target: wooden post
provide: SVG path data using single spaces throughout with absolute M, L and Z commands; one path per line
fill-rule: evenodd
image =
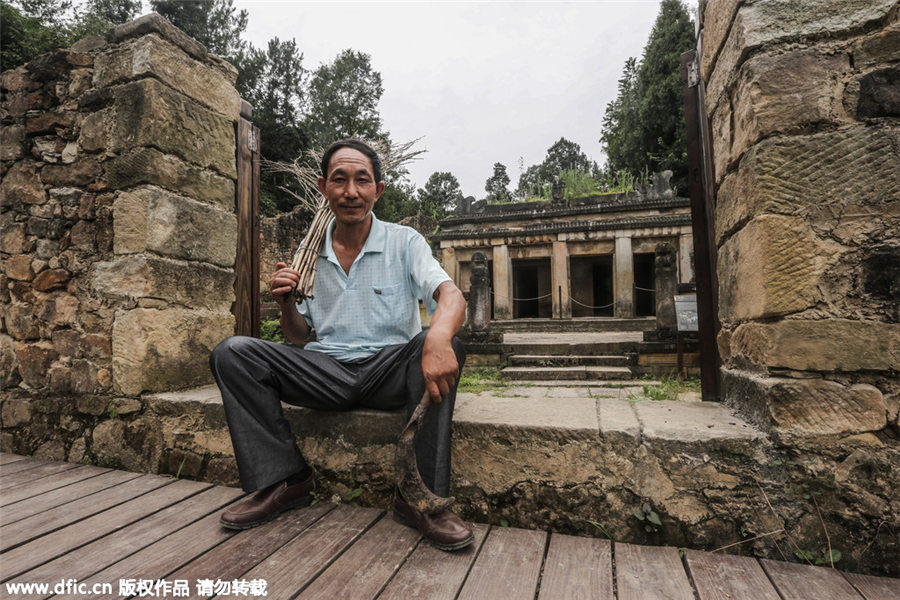
M 693 50 L 682 54 L 682 78 L 684 85 L 684 97 L 689 178 L 696 279 L 702 400 L 707 401 L 717 401 L 721 399 L 720 384 L 720 360 L 716 338 L 720 327 L 718 318 L 717 299 L 716 247 L 714 229 L 715 192 L 709 121 L 705 109 L 705 87 L 700 73 L 697 52 Z
M 255 337 L 259 337 L 260 311 L 259 270 L 259 185 L 260 173 L 259 156 L 260 138 L 259 129 L 250 122 L 252 111 L 250 104 L 242 100 L 241 105 L 241 115 L 236 127 L 236 144 L 237 178 L 235 205 L 238 224 L 238 235 L 235 265 L 235 301 L 232 311 L 235 317 L 235 334 Z

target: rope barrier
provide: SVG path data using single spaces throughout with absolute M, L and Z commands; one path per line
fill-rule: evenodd
M 552 296 L 552 292 L 545 295 L 533 298 L 516 298 L 514 297 L 510 299 L 516 301 L 531 301 L 544 299 Z M 491 290 L 491 295 L 495 295 L 495 291 Z
M 634 288 L 636 290 L 649 292 L 656 293 L 656 290 L 654 289 L 643 288 L 635 285 Z
M 587 305 L 580 302 L 573 298 L 571 298 L 571 301 L 576 304 L 583 307 L 593 309 L 603 309 L 615 306 L 615 302 L 602 306 L 597 306 Z

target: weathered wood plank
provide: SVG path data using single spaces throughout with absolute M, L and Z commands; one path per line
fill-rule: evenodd
M 850 573 L 843 573 L 844 577 L 868 600 L 896 600 L 900 599 L 900 579 L 881 577 Z
M 556 534 L 552 534 L 547 554 L 544 563 L 544 572 L 541 580 L 539 600 L 554 600 L 562 598 L 570 600 L 613 600 L 612 557 L 612 546 L 608 540 Z
M 514 600 L 519 598 L 532 600 L 535 596 L 547 537 L 547 532 L 510 528 L 492 527 L 471 570 L 459 596 L 459 600 L 480 600 L 488 598 L 503 598 L 509 600 Z
M 207 579 L 229 581 L 240 577 L 267 557 L 299 534 L 333 508 L 329 503 L 319 503 L 311 507 L 287 511 L 271 521 L 258 527 L 239 532 L 207 553 L 185 565 L 170 575 L 168 579 L 184 579 L 194 582 L 200 579 Z M 191 589 L 191 598 L 200 598 L 196 589 Z
M 0 465 L 5 465 L 26 459 L 27 457 L 21 455 L 9 453 L 0 453 Z
M 164 578 L 203 554 L 235 535 L 236 531 L 221 527 L 219 521 L 221 508 L 194 523 L 167 536 L 120 561 L 114 563 L 89 578 L 82 580 L 89 586 L 98 583 L 111 583 L 114 587 L 113 593 L 108 595 L 92 595 L 92 600 L 121 600 L 118 591 L 118 583 L 120 579 L 155 580 Z M 53 600 L 81 600 L 80 596 L 56 596 Z M 234 496 L 239 497 L 244 494 L 241 490 L 234 488 L 220 488 L 232 490 Z
M 4 581 L 21 574 L 87 543 L 100 538 L 149 514 L 175 503 L 208 487 L 210 485 L 186 480 L 177 480 L 172 483 L 86 519 L 74 523 L 6 552 L 0 562 L 0 578 Z M 24 523 L 27 519 L 19 522 Z
M 74 578 L 82 581 L 102 567 L 113 563 L 136 552 L 220 508 L 234 499 L 236 490 L 223 487 L 212 487 L 178 502 L 79 548 L 73 550 L 17 577 L 18 582 L 43 582 L 57 580 L 62 573 L 66 578 Z M 110 581 L 116 589 L 118 581 Z M 34 597 L 48 598 L 49 595 Z
M 7 490 L 14 486 L 26 484 L 34 480 L 77 467 L 78 465 L 74 463 L 56 462 L 47 462 L 34 459 L 29 459 L 13 463 L 0 469 L 0 486 Z
M 685 555 L 689 569 L 699 596 L 700 600 L 732 600 L 737 599 L 758 600 L 780 600 L 780 597 L 755 558 L 741 556 L 686 550 Z
M 760 562 L 784 600 L 820 600 L 824 598 L 831 600 L 862 600 L 862 596 L 856 591 L 838 571 L 830 568 L 812 566 L 764 559 Z
M 619 600 L 643 600 L 651 598 L 657 598 L 669 600 L 694 600 L 692 589 L 682 565 L 677 549 L 670 547 L 642 546 L 623 543 L 615 543 L 616 576 Z
M 6 507 L 10 505 L 30 498 L 29 505 L 39 496 L 56 489 L 65 487 L 77 482 L 92 478 L 111 471 L 112 470 L 88 465 L 84 465 L 63 472 L 51 477 L 45 477 L 26 485 L 21 485 L 9 490 L 4 490 L 0 498 L 0 506 Z M 6 522 L 6 510 L 2 512 L 4 522 Z M 62 493 L 68 493 L 68 489 Z M 136 477 L 139 474 L 132 474 Z
M 54 530 L 64 527 L 140 496 L 165 485 L 169 484 L 172 480 L 154 476 L 140 476 L 87 497 L 83 500 L 63 504 L 43 512 L 7 525 L 0 526 L 0 550 L 5 551 L 15 546 L 29 541 Z
M 473 528 L 475 540 L 471 546 L 457 552 L 444 552 L 425 542 L 420 543 L 399 570 L 382 593 L 378 596 L 378 600 L 406 600 L 411 598 L 432 600 L 455 599 L 466 578 L 488 532 L 490 526 L 483 524 L 474 524 Z
M 325 598 L 339 598 L 343 600 L 372 600 L 390 579 L 417 544 L 421 536 L 416 530 L 396 523 L 389 517 L 383 517 L 317 578 L 298 596 L 299 600 L 317 600 Z
M 0 524 L 6 525 L 51 509 L 66 503 L 75 501 L 89 495 L 139 477 L 140 473 L 133 473 L 122 471 L 110 471 L 106 472 L 36 496 L 27 498 L 3 507 L 0 511 Z M 71 471 L 60 475 L 59 478 L 71 472 Z
M 311 526 L 242 576 L 247 580 L 261 579 L 267 581 L 267 593 L 269 597 L 290 598 L 304 588 L 369 528 L 382 514 L 381 510 L 344 506 L 335 508 Z

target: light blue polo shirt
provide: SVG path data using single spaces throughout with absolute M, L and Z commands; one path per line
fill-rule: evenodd
M 309 325 L 315 328 L 318 341 L 307 344 L 306 348 L 323 352 L 343 361 L 365 358 L 389 345 L 406 343 L 422 330 L 418 300 L 422 300 L 430 315 L 438 305 L 432 296 L 440 284 L 451 279 L 432 255 L 431 249 L 424 237 L 412 228 L 380 221 L 373 214 L 371 229 L 362 250 L 353 263 L 348 275 L 341 267 L 332 247 L 332 233 L 335 227 L 335 219 L 330 222 L 318 261 L 313 299 L 307 298 L 296 306 Z

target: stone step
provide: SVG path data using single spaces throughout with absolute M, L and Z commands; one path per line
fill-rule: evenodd
M 509 380 L 531 380 L 544 381 L 567 380 L 626 380 L 632 377 L 632 373 L 627 367 L 613 366 L 580 366 L 558 367 L 506 367 L 500 372 L 503 378 Z
M 523 354 L 510 356 L 508 360 L 508 366 L 528 366 L 551 367 L 578 366 L 627 366 L 628 358 L 623 355 L 537 355 Z
M 531 319 L 497 320 L 491 321 L 490 326 L 491 330 L 502 332 L 608 332 L 633 331 L 648 331 L 656 328 L 656 317 L 621 318 L 603 317 L 585 317 L 583 318 L 557 319 Z

